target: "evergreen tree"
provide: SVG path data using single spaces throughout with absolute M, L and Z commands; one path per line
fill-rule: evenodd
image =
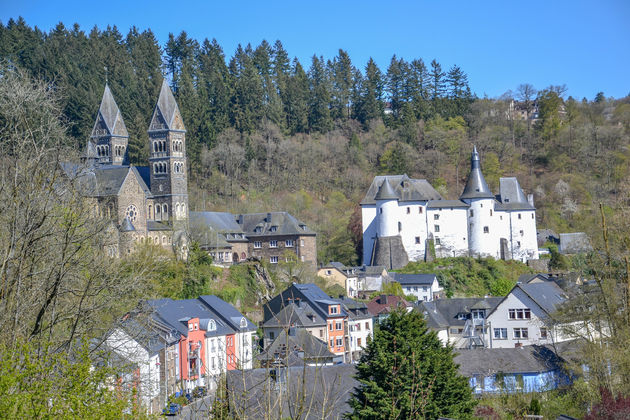
M 309 81 L 306 73 L 297 59 L 294 59 L 293 66 L 293 74 L 288 78 L 284 96 L 284 109 L 286 117 L 286 125 L 289 133 L 294 134 L 300 132 L 305 132 L 308 130 L 309 118 Z
M 340 48 L 338 56 L 334 60 L 332 64 L 333 92 L 332 106 L 333 110 L 333 116 L 335 119 L 350 118 L 350 99 L 355 82 L 354 78 L 355 70 L 348 53 Z
M 427 83 L 428 75 L 426 66 L 422 59 L 414 59 L 409 66 L 409 73 L 407 85 L 409 86 L 409 95 L 416 118 L 426 120 L 431 117 L 429 104 L 427 102 Z
M 326 132 L 332 129 L 332 119 L 330 113 L 330 98 L 329 79 L 324 62 L 323 57 L 318 58 L 315 54 L 312 58 L 311 68 L 309 70 L 309 88 L 310 92 L 309 99 L 309 131 Z
M 393 119 L 398 120 L 404 99 L 404 83 L 405 77 L 404 73 L 405 61 L 402 59 L 398 60 L 395 54 L 391 60 L 387 71 L 386 78 L 387 94 L 391 106 Z
M 274 77 L 274 72 L 272 60 L 273 50 L 266 40 L 263 40 L 261 44 L 254 50 L 252 60 L 258 71 L 262 85 L 263 98 L 262 96 L 263 117 L 277 125 L 281 126 L 284 122 L 282 116 L 282 104 L 276 86 L 273 81 Z
M 361 96 L 359 100 L 356 104 L 356 115 L 358 120 L 362 122 L 366 126 L 372 120 L 381 117 L 383 111 L 382 106 L 383 84 L 382 73 L 372 58 L 370 58 L 366 66 L 365 73 L 365 77 L 362 81 L 360 87 Z
M 354 411 L 346 417 L 350 419 L 436 419 L 440 417 L 447 417 L 460 419 L 471 418 L 475 404 L 467 379 L 458 373 L 452 347 L 442 345 L 435 332 L 429 330 L 421 314 L 415 311 L 410 312 L 394 311 L 375 331 L 373 340 L 369 343 L 357 366 L 357 378 L 360 384 L 355 390 L 349 404 Z
M 251 46 L 247 45 L 245 49 L 239 44 L 234 56 L 230 62 L 229 69 L 233 82 L 234 87 L 231 102 L 231 122 L 235 128 L 242 132 L 251 132 L 259 127 L 261 121 L 263 116 L 263 83 L 255 65 L 252 59 L 252 53 Z

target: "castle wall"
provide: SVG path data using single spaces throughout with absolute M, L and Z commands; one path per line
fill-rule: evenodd
M 447 208 L 429 208 L 427 215 L 427 223 L 434 240 L 435 251 L 437 258 L 461 256 L 467 256 L 469 251 L 468 244 L 467 217 L 467 208 Z
M 406 250 L 410 261 L 424 260 L 425 246 L 425 241 L 427 237 L 427 201 L 415 201 L 413 202 L 405 202 L 399 203 L 397 210 L 397 219 L 401 222 L 402 228 L 400 233 L 404 247 Z
M 363 245 L 363 264 L 370 264 L 371 257 L 373 250 L 374 242 L 374 238 L 376 235 L 378 221 L 376 219 L 376 205 L 363 205 L 362 210 Z
M 538 259 L 538 247 L 536 233 L 535 210 L 519 210 L 509 212 L 511 227 L 511 237 L 512 259 L 519 260 L 525 262 L 529 259 Z
M 504 231 L 499 214 L 494 211 L 494 199 L 475 199 L 465 200 L 469 203 L 468 218 L 469 252 L 471 256 L 500 258 L 500 236 Z

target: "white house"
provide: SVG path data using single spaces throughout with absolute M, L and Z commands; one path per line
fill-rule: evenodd
M 418 302 L 423 301 L 431 301 L 439 297 L 443 289 L 440 285 L 435 274 L 412 274 L 390 273 L 394 280 L 400 284 L 405 295 L 411 295 L 415 296 Z
M 419 261 L 434 250 L 436 257 L 473 256 L 520 260 L 538 259 L 535 210 L 532 196 L 526 197 L 516 178 L 501 178 L 498 197 L 491 192 L 482 174 L 479 155 L 475 147 L 471 159 L 471 171 L 463 192 L 458 200 L 446 200 L 424 179 L 411 179 L 406 175 L 376 176 L 361 203 L 363 232 L 363 263 L 367 265 L 383 265 L 388 269 L 400 268 L 410 261 Z
M 561 332 L 561 328 L 552 325 L 550 316 L 567 297 L 563 290 L 553 281 L 548 281 L 524 284 L 517 284 L 503 300 L 486 317 L 487 332 L 486 341 L 489 348 L 505 348 L 536 344 L 551 344 L 568 340 Z

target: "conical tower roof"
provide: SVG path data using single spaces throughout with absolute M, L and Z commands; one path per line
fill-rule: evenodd
M 394 190 L 389 182 L 385 179 L 379 188 L 375 196 L 374 200 L 398 200 L 398 196 Z
M 128 137 L 128 133 L 121 114 L 108 85 L 106 84 L 96 120 L 91 135 L 92 138 L 108 135 L 120 137 Z
M 151 122 L 149 131 L 166 129 L 173 130 L 185 131 L 182 117 L 173 94 L 166 80 L 164 78 L 161 88 L 159 96 Z
M 488 186 L 482 173 L 479 155 L 475 146 L 474 145 L 471 160 L 471 170 L 465 187 L 460 199 L 492 198 L 495 198 Z
M 128 217 L 126 217 L 122 222 L 120 227 L 120 231 L 123 232 L 130 232 L 135 231 L 135 228 L 132 223 Z

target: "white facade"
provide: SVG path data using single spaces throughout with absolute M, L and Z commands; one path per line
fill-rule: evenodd
M 471 159 L 471 171 L 466 187 L 459 200 L 443 200 L 435 190 L 424 180 L 409 179 L 406 175 L 376 176 L 362 202 L 363 244 L 363 263 L 371 266 L 377 259 L 375 245 L 379 238 L 400 236 L 409 261 L 424 260 L 427 247 L 427 239 L 433 240 L 436 257 L 470 256 L 521 260 L 538 259 L 535 210 L 531 197 L 527 199 L 516 178 L 500 178 L 500 193 L 497 197 L 491 192 L 482 175 L 479 156 L 475 149 Z
M 412 295 L 416 297 L 418 301 L 432 301 L 435 295 L 443 290 L 436 278 L 435 278 L 431 285 L 423 284 L 414 284 L 410 283 L 401 285 L 404 294 L 408 296 L 408 295 Z
M 227 370 L 227 362 L 226 339 L 226 335 L 219 335 L 221 336 L 209 337 L 205 337 L 206 343 L 205 342 L 206 356 L 205 360 L 206 366 L 206 375 L 209 377 L 207 382 L 209 389 L 216 389 L 221 374 L 225 373 Z
M 520 345 L 551 344 L 568 340 L 569 338 L 560 333 L 560 328 L 556 327 L 545 321 L 549 319 L 548 314 L 530 297 L 519 287 L 515 287 L 486 319 L 487 331 L 485 341 L 490 348 L 513 348 Z
M 371 317 L 363 319 L 348 319 L 349 331 L 349 344 L 350 350 L 353 354 L 358 351 L 362 351 L 367 345 L 368 337 L 372 337 L 373 331 L 373 321 Z

